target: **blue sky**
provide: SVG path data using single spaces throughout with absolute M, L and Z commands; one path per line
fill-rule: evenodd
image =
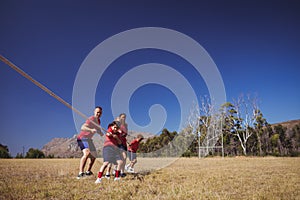
M 299 12 L 300 4 L 297 0 L 278 1 L 272 0 L 262 1 L 166 1 L 108 1 L 9 1 L 0 1 L 0 53 L 68 102 L 72 103 L 73 88 L 77 73 L 83 62 L 92 50 L 103 41 L 117 34 L 132 29 L 144 27 L 159 27 L 174 30 L 186 35 L 199 43 L 208 53 L 218 68 L 225 86 L 227 101 L 237 98 L 240 94 L 256 94 L 260 101 L 260 109 L 269 123 L 273 123 L 296 119 L 300 119 L 300 95 L 299 91 L 300 57 L 300 36 Z M 0 116 L 1 128 L 0 143 L 8 146 L 12 155 L 31 147 L 40 148 L 54 137 L 70 137 L 77 133 L 76 127 L 71 110 L 50 96 L 1 62 L 0 67 Z M 161 63 L 177 70 L 189 81 L 198 96 L 208 95 L 208 89 L 203 79 L 188 62 L 173 53 L 157 49 L 141 49 L 121 56 L 109 66 L 99 81 L 95 96 L 95 104 L 103 107 L 102 127 L 105 127 L 114 118 L 111 107 L 111 97 L 114 86 L 123 74 L 136 66 L 148 63 Z M 181 112 L 175 95 L 166 87 L 156 84 L 148 84 L 140 87 L 131 97 L 129 107 L 131 116 L 137 124 L 147 125 L 150 119 L 148 115 L 149 108 L 155 104 L 163 105 L 168 116 L 164 127 L 172 131 L 177 129 Z M 90 111 L 82 111 L 87 115 L 92 115 L 93 104 Z

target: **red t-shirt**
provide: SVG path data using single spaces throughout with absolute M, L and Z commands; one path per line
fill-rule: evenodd
M 127 138 L 126 140 L 127 132 L 127 127 L 125 125 L 121 125 L 120 127 L 121 133 L 119 134 L 119 138 L 121 141 L 124 147 L 125 146 L 126 148 L 127 144 Z
M 106 133 L 105 135 L 106 137 L 104 143 L 104 147 L 107 146 L 117 146 L 118 144 L 117 140 L 111 136 L 108 136 Z M 112 129 L 111 128 L 110 126 L 107 131 L 108 132 L 112 133 L 113 134 L 118 134 L 118 131 L 117 133 L 113 133 Z
M 128 150 L 134 153 L 136 153 L 138 149 L 140 141 L 139 143 L 139 139 L 136 139 L 131 142 L 129 148 L 128 146 Z
M 92 116 L 88 118 L 85 123 L 86 123 L 89 128 L 93 129 L 97 129 L 97 132 L 101 131 L 100 130 L 100 119 L 99 119 L 94 116 Z M 77 138 L 79 139 L 86 138 L 92 138 L 95 133 L 94 133 L 87 131 L 81 131 L 78 136 Z M 97 126 L 93 123 L 90 121 L 92 121 L 99 125 L 99 127 Z

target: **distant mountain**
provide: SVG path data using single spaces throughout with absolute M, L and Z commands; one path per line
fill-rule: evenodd
M 67 138 L 54 138 L 49 142 L 43 146 L 44 147 L 40 150 L 47 156 L 52 155 L 57 158 L 57 157 L 62 158 L 78 158 L 82 156 L 82 153 L 77 143 L 77 135 L 73 135 L 73 137 Z M 97 134 L 92 138 L 99 156 L 102 156 L 102 150 L 103 146 L 104 138 Z M 127 139 L 129 142 L 135 138 L 138 134 L 141 134 L 146 138 L 152 137 L 153 135 L 149 133 L 142 133 L 133 131 L 129 131 Z
M 69 157 L 80 157 L 81 153 L 80 149 L 78 147 L 76 139 L 76 135 L 72 136 L 74 137 L 68 138 L 54 138 L 49 142 L 45 145 L 43 147 L 41 150 L 46 156 L 52 155 L 55 157 L 60 157 L 64 158 Z
M 279 125 L 283 125 L 281 126 L 286 127 L 287 131 L 286 129 L 286 135 L 287 133 L 289 135 L 293 133 L 293 129 L 296 125 L 300 125 L 300 119 L 296 120 L 291 120 L 279 123 L 272 124 L 272 127 Z
M 279 123 L 272 124 L 272 126 L 280 125 L 281 124 L 283 126 L 287 127 L 287 129 L 292 129 L 295 125 L 300 124 L 300 119 L 296 120 L 291 120 Z

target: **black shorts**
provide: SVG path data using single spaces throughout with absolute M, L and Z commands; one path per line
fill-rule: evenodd
M 126 152 L 127 150 L 127 146 L 126 146 L 122 144 L 118 146 L 121 152 L 125 152 L 124 151 Z

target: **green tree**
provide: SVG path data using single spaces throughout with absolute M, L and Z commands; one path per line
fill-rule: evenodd
M 0 158 L 11 158 L 8 147 L 4 145 L 0 144 Z
M 300 146 L 300 124 L 295 125 L 292 129 L 291 134 L 291 156 L 300 156 L 300 152 L 298 150 Z
M 271 124 L 267 124 L 265 129 L 264 130 L 264 134 L 262 138 L 264 140 L 262 140 L 264 145 L 262 146 L 265 147 L 265 148 L 266 155 L 272 155 L 273 149 L 271 142 L 271 139 L 274 134 L 273 128 L 272 128 Z
M 16 157 L 14 157 L 19 159 L 21 158 L 24 158 L 23 154 L 21 153 L 17 153 Z
M 278 149 L 279 144 L 278 146 L 279 140 L 279 134 L 276 133 L 271 136 L 271 141 L 270 139 L 272 148 L 272 154 L 275 155 L 279 155 L 279 147 Z
M 45 158 L 45 156 L 43 152 L 38 149 L 30 148 L 26 154 L 25 158 Z
M 223 132 L 224 146 L 224 151 L 226 155 L 234 155 L 234 150 L 233 152 L 234 145 L 232 144 L 234 139 L 232 137 L 233 128 L 235 119 L 234 115 L 236 114 L 236 111 L 233 104 L 229 102 L 225 102 L 221 107 L 222 114 L 223 112 L 224 114 Z
M 262 112 L 259 110 L 255 110 L 256 114 L 254 125 L 254 129 L 256 134 L 258 144 L 259 154 L 261 156 L 263 155 L 262 138 L 264 132 L 264 128 L 268 125 L 267 121 L 263 116 Z
M 285 155 L 287 152 L 286 147 L 287 143 L 286 132 L 287 128 L 281 125 L 281 124 L 274 126 L 274 132 L 279 135 L 279 139 L 278 144 L 279 151 L 281 155 Z

